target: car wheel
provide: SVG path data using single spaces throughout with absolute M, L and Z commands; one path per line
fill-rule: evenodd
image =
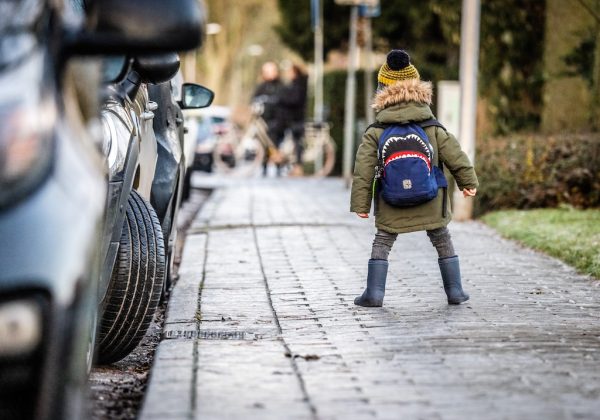
M 135 191 L 132 191 L 129 199 L 116 263 L 114 268 L 105 300 L 106 304 L 100 327 L 98 350 L 98 363 L 103 364 L 113 363 L 127 356 L 139 343 L 144 336 L 151 322 L 159 302 L 165 275 L 165 255 L 163 235 L 158 218 L 152 206 Z

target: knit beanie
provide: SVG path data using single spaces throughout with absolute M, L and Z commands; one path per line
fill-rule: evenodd
M 381 67 L 378 74 L 378 90 L 381 90 L 388 86 L 392 85 L 398 81 L 410 79 L 419 79 L 420 77 L 418 70 L 410 63 L 410 58 L 407 52 L 403 50 L 393 50 L 388 53 L 386 61 Z

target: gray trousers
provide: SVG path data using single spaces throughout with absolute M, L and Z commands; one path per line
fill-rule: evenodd
M 454 249 L 449 231 L 446 226 L 441 228 L 426 231 L 429 238 L 433 246 L 436 248 L 439 258 L 444 258 L 451 257 L 456 255 Z M 372 249 L 371 259 L 386 260 L 398 235 L 399 234 L 390 233 L 380 230 L 378 230 L 375 236 Z

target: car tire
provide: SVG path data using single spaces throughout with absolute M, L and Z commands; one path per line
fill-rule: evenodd
M 105 300 L 105 308 L 101 322 L 98 343 L 98 364 L 113 363 L 125 357 L 137 346 L 144 336 L 152 320 L 160 299 L 164 283 L 166 263 L 163 237 L 161 227 L 156 213 L 150 204 L 139 195 L 136 191 L 132 191 L 129 199 L 117 258 Z

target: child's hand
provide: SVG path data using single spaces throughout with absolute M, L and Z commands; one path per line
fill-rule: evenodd
M 462 190 L 464 198 L 465 197 L 472 197 L 476 195 L 477 190 L 476 188 L 468 189 L 466 188 Z
M 368 213 L 355 213 L 361 218 L 367 218 L 369 217 Z

